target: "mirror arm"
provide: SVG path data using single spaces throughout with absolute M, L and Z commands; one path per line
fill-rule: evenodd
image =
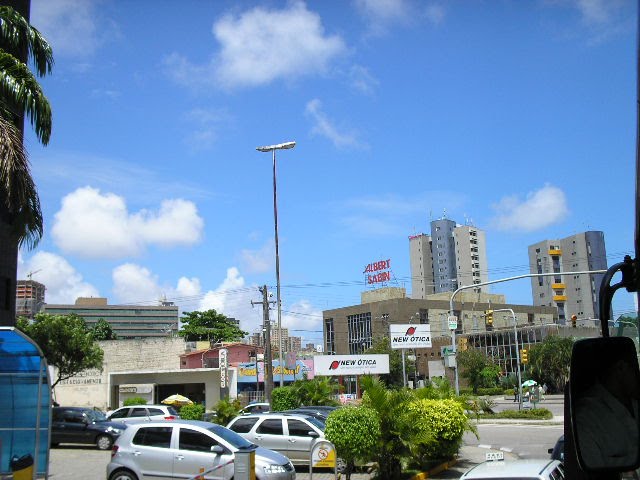
M 613 296 L 617 290 L 623 287 L 629 292 L 637 292 L 636 273 L 638 269 L 637 260 L 632 260 L 630 256 L 626 254 L 624 261 L 611 266 L 603 276 L 599 292 L 599 313 L 601 324 L 602 337 L 605 338 L 609 337 L 609 332 L 608 323 L 610 319 L 610 315 Z M 622 272 L 622 280 L 614 285 L 610 285 L 612 278 L 618 272 Z

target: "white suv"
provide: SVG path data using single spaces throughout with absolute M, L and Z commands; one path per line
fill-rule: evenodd
M 223 426 L 201 421 L 176 420 L 172 421 L 144 422 L 130 425 L 118 439 L 112 450 L 111 461 L 107 467 L 107 480 L 140 480 L 145 478 L 162 479 L 184 479 L 195 478 L 201 472 L 212 471 L 205 477 L 228 480 L 234 477 L 234 452 L 255 450 L 255 479 L 260 480 L 295 480 L 296 473 L 292 464 L 285 456 L 255 445 Z
M 110 413 L 107 417 L 109 421 L 115 421 L 129 424 L 144 421 L 167 420 L 175 420 L 181 418 L 174 407 L 167 405 L 133 405 L 119 408 Z

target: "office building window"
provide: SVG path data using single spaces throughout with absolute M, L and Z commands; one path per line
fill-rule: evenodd
M 371 312 L 347 316 L 348 326 L 348 334 L 349 354 L 360 354 L 372 346 Z
M 421 309 L 419 310 L 420 324 L 429 324 L 428 311 L 427 309 Z
M 335 335 L 333 318 L 325 319 L 325 350 L 327 354 L 335 354 Z

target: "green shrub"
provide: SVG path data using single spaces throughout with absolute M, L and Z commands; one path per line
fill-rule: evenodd
M 125 399 L 123 403 L 123 406 L 142 405 L 143 405 L 147 404 L 147 400 L 141 397 L 131 397 L 126 399 Z
M 180 408 L 180 415 L 181 419 L 190 420 L 201 420 L 203 415 L 205 411 L 205 408 L 202 404 L 193 404 L 185 405 Z
M 503 395 L 504 391 L 502 387 L 492 387 L 490 388 L 479 388 L 478 391 L 478 395 L 482 396 L 499 395 Z
M 453 458 L 457 453 L 462 443 L 463 434 L 468 428 L 469 421 L 460 402 L 452 399 L 435 400 L 427 399 L 413 401 L 409 406 L 409 410 L 417 414 L 422 419 L 420 428 L 432 433 L 432 439 L 429 443 L 423 444 L 414 460 L 421 466 L 431 465 L 436 461 Z
M 370 408 L 359 406 L 361 407 L 345 407 L 331 412 L 326 421 L 325 437 L 335 445 L 338 456 L 346 462 L 347 468 L 345 472 L 347 480 L 349 480 L 356 460 L 367 462 L 373 458 L 374 451 L 380 437 L 380 423 L 376 411 Z
M 535 408 L 537 409 L 515 410 L 505 410 L 501 412 L 494 413 L 488 414 L 490 413 L 479 414 L 479 418 L 492 419 L 498 418 L 511 419 L 547 420 L 554 418 L 552 412 L 545 408 Z
M 273 389 L 271 397 L 271 407 L 272 411 L 280 411 L 294 409 L 301 405 L 300 398 L 294 389 L 288 385 L 284 387 L 278 387 Z
M 240 414 L 241 407 L 241 403 L 238 399 L 230 400 L 224 399 L 219 401 L 215 408 L 216 416 L 214 420 L 215 423 L 225 426 L 234 418 Z

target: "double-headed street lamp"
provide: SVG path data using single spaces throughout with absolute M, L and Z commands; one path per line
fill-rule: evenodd
M 282 387 L 284 383 L 283 342 L 281 324 L 281 290 L 280 285 L 279 262 L 278 224 L 277 205 L 276 167 L 276 150 L 292 149 L 296 146 L 296 141 L 292 141 L 275 145 L 257 147 L 256 150 L 263 152 L 272 152 L 273 176 L 273 196 L 274 214 L 275 236 L 276 273 L 277 293 L 277 322 L 278 334 L 279 354 L 280 376 L 280 386 Z

